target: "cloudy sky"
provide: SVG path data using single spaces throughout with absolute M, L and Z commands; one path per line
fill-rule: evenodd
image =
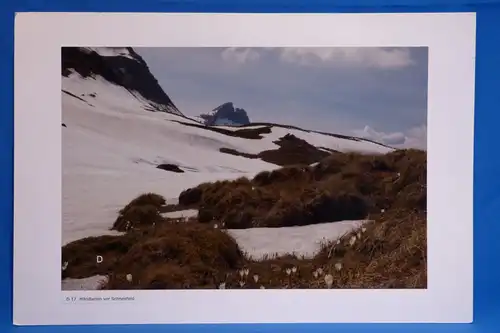
M 194 116 L 211 110 L 223 103 L 231 101 L 238 107 L 245 108 L 252 122 L 265 121 L 296 125 L 303 128 L 366 137 L 392 146 L 426 148 L 427 126 L 427 48 L 367 48 L 134 48 L 144 59 L 165 91 L 184 114 Z

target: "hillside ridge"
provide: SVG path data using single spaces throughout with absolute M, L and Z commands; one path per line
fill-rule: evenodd
M 97 75 L 112 83 L 123 87 L 131 92 L 137 92 L 150 102 L 150 111 L 160 111 L 167 112 L 183 116 L 181 112 L 174 104 L 170 97 L 165 93 L 152 73 L 143 58 L 130 47 L 124 48 L 118 48 L 122 52 L 118 52 L 115 48 L 91 48 L 69 47 L 62 47 L 61 56 L 62 75 L 66 77 L 75 72 L 85 78 Z

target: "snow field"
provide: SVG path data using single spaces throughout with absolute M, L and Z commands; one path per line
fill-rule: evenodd
M 162 216 L 168 218 L 184 218 L 197 217 L 198 211 L 199 210 L 193 209 L 187 209 L 189 210 L 172 211 L 174 212 L 163 213 Z
M 233 237 L 244 252 L 251 258 L 255 260 L 261 260 L 267 257 L 277 255 L 294 254 L 299 257 L 312 258 L 320 249 L 322 243 L 336 240 L 349 232 L 362 226 L 366 221 L 361 220 L 359 221 L 343 221 L 302 226 L 277 228 L 228 229 L 228 233 Z
M 154 192 L 169 198 L 176 198 L 181 191 L 204 182 L 227 179 L 235 179 L 242 176 L 252 177 L 262 170 L 272 170 L 278 166 L 258 160 L 251 160 L 219 152 L 218 148 L 231 146 L 231 142 L 227 143 L 223 139 L 237 139 L 209 131 L 178 124 L 169 119 L 185 119 L 166 113 L 145 111 L 142 103 L 124 89 L 106 82 L 102 78 L 92 79 L 83 79 L 74 74 L 67 78 L 63 78 L 63 89 L 90 102 L 94 107 L 62 92 L 62 121 L 68 126 L 62 128 L 63 196 L 63 244 L 84 237 L 115 233 L 108 230 L 117 217 L 117 212 L 133 198 L 145 192 Z M 159 163 L 173 163 L 190 172 L 179 174 L 157 169 Z M 244 151 L 245 139 L 233 140 L 233 148 Z M 96 98 L 80 95 L 96 93 Z
M 104 284 L 108 282 L 108 276 L 96 275 L 90 277 L 78 279 L 67 278 L 62 281 L 62 290 L 96 290 L 100 288 Z

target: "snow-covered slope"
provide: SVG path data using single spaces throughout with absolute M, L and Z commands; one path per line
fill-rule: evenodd
M 63 78 L 63 89 L 69 93 L 62 93 L 62 122 L 67 126 L 62 128 L 63 190 L 63 238 L 65 243 L 82 237 L 107 233 L 116 216 L 117 211 L 134 197 L 144 192 L 156 192 L 168 198 L 175 198 L 182 190 L 208 180 L 236 178 L 245 175 L 251 176 L 262 170 L 272 169 L 278 166 L 261 161 L 220 153 L 218 148 L 229 147 L 244 151 L 255 151 L 267 149 L 273 144 L 259 139 L 260 145 L 253 146 L 245 139 L 227 136 L 214 132 L 187 126 L 170 121 L 181 117 L 167 113 L 143 111 L 146 102 L 135 97 L 122 87 L 111 84 L 99 77 L 84 79 L 75 74 Z M 175 164 L 187 172 L 179 174 L 157 169 L 157 165 L 163 163 Z M 96 97 L 88 96 L 96 91 Z
M 296 128 L 291 126 L 274 124 L 249 124 L 251 125 L 240 126 L 232 126 L 222 125 L 213 127 L 230 131 L 248 130 L 251 129 L 255 130 L 269 128 L 272 132 L 268 134 L 262 134 L 268 141 L 272 142 L 283 137 L 287 134 L 291 134 L 305 141 L 321 150 L 328 151 L 333 150 L 341 152 L 376 153 L 384 154 L 394 150 L 395 149 L 379 143 L 362 138 L 355 137 L 345 138 L 341 135 L 323 133 L 314 131 Z M 272 148 L 275 149 L 276 145 Z
M 119 84 L 119 79 L 110 81 L 100 74 L 85 75 L 85 65 L 80 65 L 79 71 L 71 70 L 71 60 L 63 70 L 62 83 L 62 108 L 63 218 L 63 244 L 84 237 L 116 233 L 109 230 L 117 215 L 117 211 L 140 193 L 155 192 L 174 202 L 181 191 L 206 181 L 233 179 L 243 176 L 252 177 L 260 171 L 274 169 L 278 166 L 256 158 L 248 158 L 220 152 L 221 148 L 231 149 L 242 153 L 253 154 L 280 148 L 274 141 L 291 133 L 315 146 L 340 151 L 352 151 L 385 153 L 392 149 L 371 142 L 346 139 L 323 134 L 279 126 L 257 125 L 244 126 L 246 130 L 269 128 L 269 133 L 262 133 L 260 139 L 248 139 L 214 130 L 186 117 L 180 112 L 149 112 L 151 106 L 160 103 L 146 97 L 163 95 L 150 95 L 141 88 L 131 89 L 132 83 Z M 130 48 L 118 49 L 100 49 L 78 51 L 79 56 L 88 52 L 95 57 L 123 58 L 129 61 L 143 62 Z M 158 164 L 173 164 L 185 172 L 178 173 L 157 169 Z M 235 131 L 243 128 L 218 126 L 218 129 Z
M 150 71 L 146 63 L 139 54 L 129 47 L 63 47 L 61 53 L 62 63 L 62 75 L 67 76 L 74 72 L 78 73 L 84 77 L 95 77 L 99 76 L 110 82 L 121 86 L 134 94 L 143 97 L 148 103 L 148 110 L 153 111 L 159 111 L 182 115 L 170 98 L 163 90 L 154 76 Z

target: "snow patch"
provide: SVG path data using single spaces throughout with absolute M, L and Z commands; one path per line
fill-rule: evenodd
M 343 221 L 301 226 L 274 228 L 228 229 L 228 233 L 233 237 L 243 251 L 247 253 L 253 260 L 261 260 L 266 256 L 293 254 L 310 258 L 317 254 L 320 249 L 322 243 L 338 239 L 347 233 L 361 226 L 368 221 L 360 220 L 358 221 Z
M 172 211 L 174 212 L 163 213 L 162 216 L 168 218 L 185 218 L 196 217 L 198 214 L 198 210 L 194 209 L 186 209 L 188 210 Z
M 137 61 L 126 48 L 118 47 L 82 47 L 81 49 L 84 51 L 93 51 L 95 52 L 101 56 L 106 57 L 112 57 L 119 56 L 128 58 Z
M 108 276 L 96 275 L 87 278 L 75 279 L 69 278 L 62 280 L 62 290 L 96 290 L 100 289 L 102 285 L 108 282 Z

